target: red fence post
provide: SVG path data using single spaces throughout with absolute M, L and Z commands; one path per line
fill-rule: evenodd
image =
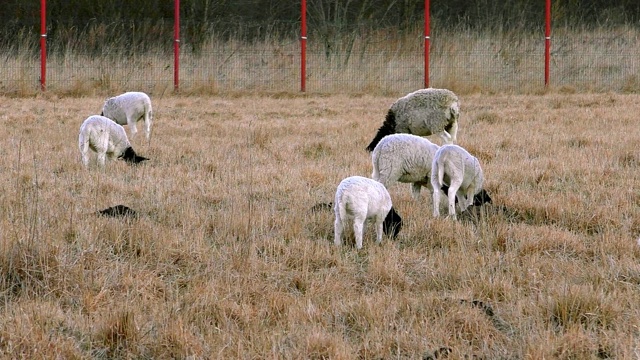
M 178 91 L 179 87 L 179 69 L 180 39 L 180 0 L 174 0 L 174 90 Z
M 301 92 L 306 92 L 306 44 L 307 38 L 306 9 L 306 0 L 301 0 Z
M 40 81 L 41 89 L 43 92 L 46 88 L 46 27 L 46 0 L 41 0 L 41 33 L 40 37 L 41 57 L 41 68 Z
M 546 0 L 545 13 L 545 66 L 544 83 L 546 88 L 549 84 L 550 70 L 550 50 L 551 28 L 551 0 Z
M 425 0 L 424 17 L 424 87 L 427 88 L 429 87 L 429 79 L 430 55 L 429 51 L 430 45 L 430 0 Z

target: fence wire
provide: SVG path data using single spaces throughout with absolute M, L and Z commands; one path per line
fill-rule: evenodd
M 365 30 L 365 26 L 353 26 L 357 31 L 335 38 L 320 31 L 309 29 L 306 65 L 306 91 L 321 93 L 405 93 L 424 86 L 424 40 L 421 29 L 403 32 L 393 28 Z M 93 90 L 165 92 L 174 90 L 174 70 L 173 43 L 170 33 L 152 29 L 141 32 L 140 38 L 116 43 L 102 42 L 96 38 L 99 27 L 89 27 L 72 35 L 57 34 L 57 38 L 49 39 L 46 81 L 47 90 L 65 93 L 80 93 Z M 185 92 L 298 92 L 301 86 L 301 50 L 299 34 L 293 32 L 248 41 L 214 33 L 198 35 L 197 43 L 187 32 L 181 38 L 179 89 Z M 430 86 L 466 91 L 525 93 L 544 89 L 544 37 L 542 33 L 470 31 L 440 31 L 432 28 L 430 54 Z M 639 66 L 640 34 L 635 28 L 623 27 L 614 29 L 579 30 L 565 29 L 552 29 L 550 85 L 580 91 L 640 92 Z M 0 69 L 0 89 L 3 93 L 28 92 L 39 89 L 40 73 L 39 34 L 24 32 L 3 41 L 5 48 L 0 55 L 3 65 Z M 152 46 L 142 46 L 146 38 L 164 36 Z M 114 24 L 116 31 L 127 31 L 127 24 Z

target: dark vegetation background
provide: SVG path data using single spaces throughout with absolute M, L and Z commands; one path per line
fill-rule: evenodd
M 161 0 L 101 0 L 48 0 L 47 4 L 48 40 L 51 52 L 64 51 L 83 35 L 83 50 L 100 54 L 104 42 L 119 42 L 122 51 L 144 51 L 165 44 L 162 48 L 170 52 L 173 29 L 173 1 Z M 300 1 L 260 0 L 194 0 L 181 3 L 181 28 L 183 43 L 195 51 L 213 34 L 222 38 L 246 41 L 253 41 L 268 37 L 290 37 L 299 35 Z M 335 36 L 392 28 L 398 31 L 409 31 L 423 27 L 423 0 L 307 0 L 309 35 L 323 41 L 327 47 Z M 432 27 L 440 29 L 486 29 L 538 31 L 544 27 L 544 1 L 516 0 L 432 0 L 431 5 Z M 640 26 L 640 3 L 636 0 L 554 0 L 552 4 L 553 26 L 597 27 L 627 25 Z M 0 47 L 11 50 L 11 39 L 19 34 L 40 33 L 40 1 L 0 0 Z M 39 38 L 28 36 L 34 43 Z

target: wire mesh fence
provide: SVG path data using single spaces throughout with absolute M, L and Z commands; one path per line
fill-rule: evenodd
M 339 40 L 326 38 L 325 34 L 309 29 L 306 63 L 306 91 L 322 93 L 399 93 L 408 92 L 424 86 L 424 54 L 422 28 L 404 32 L 390 28 L 350 33 Z M 544 35 L 538 32 L 442 31 L 432 29 L 430 54 L 430 85 L 463 91 L 504 92 L 522 93 L 539 91 L 544 88 Z M 213 32 L 196 46 L 188 34 L 181 37 L 179 91 L 209 93 L 255 91 L 278 92 L 300 92 L 301 62 L 299 34 L 293 33 L 248 41 L 231 37 L 218 37 Z M 97 90 L 114 91 L 138 90 L 152 93 L 174 91 L 174 60 L 170 35 L 162 34 L 166 39 L 154 42 L 152 47 L 135 44 L 101 43 L 94 32 L 86 30 L 64 39 L 61 35 L 50 41 L 46 78 L 47 90 L 65 93 L 84 93 Z M 632 27 L 593 29 L 554 29 L 551 44 L 550 86 L 577 91 L 609 91 L 640 92 L 640 32 Z M 0 54 L 3 65 L 0 69 L 0 91 L 5 93 L 30 92 L 39 90 L 40 64 L 37 33 L 23 33 L 5 41 L 7 49 Z M 116 24 L 116 28 L 127 32 L 125 24 Z

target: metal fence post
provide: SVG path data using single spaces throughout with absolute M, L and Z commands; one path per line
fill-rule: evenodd
M 425 0 L 424 15 L 424 87 L 427 88 L 429 87 L 429 79 L 430 55 L 429 51 L 430 45 L 430 0 Z
M 180 48 L 180 0 L 174 0 L 174 90 L 178 91 L 179 87 L 179 68 L 180 64 L 179 60 Z
M 46 0 L 41 0 L 41 31 L 40 38 L 41 58 L 41 62 L 40 81 L 41 89 L 43 92 L 46 88 L 46 36 L 47 38 L 46 31 Z
M 545 64 L 544 83 L 546 88 L 549 84 L 550 72 L 550 50 L 551 28 L 551 0 L 546 0 L 545 13 Z
M 306 92 L 306 47 L 307 35 L 306 12 L 306 0 L 301 0 L 301 65 L 301 92 Z

